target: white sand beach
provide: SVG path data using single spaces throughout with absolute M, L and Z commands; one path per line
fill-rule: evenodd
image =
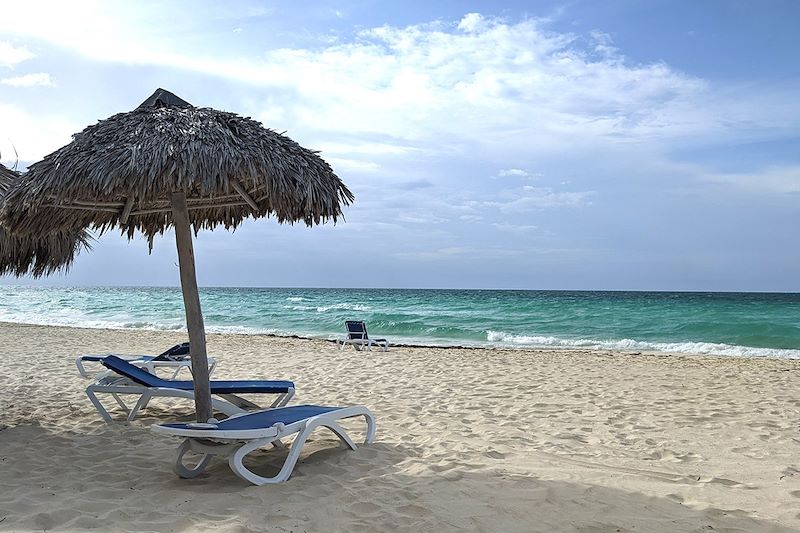
M 181 480 L 170 470 L 178 441 L 150 434 L 151 423 L 192 416 L 192 404 L 182 400 L 155 400 L 134 423 L 105 424 L 82 392 L 88 383 L 78 375 L 73 360 L 80 353 L 156 353 L 184 339 L 181 333 L 98 330 L 0 324 L 0 530 L 216 531 L 790 531 L 800 528 L 800 390 L 797 383 L 800 361 L 626 354 L 612 352 L 406 348 L 369 352 L 340 351 L 330 342 L 261 336 L 209 335 L 209 353 L 220 361 L 213 378 L 293 379 L 299 391 L 292 403 L 367 404 L 378 418 L 377 442 L 352 452 L 340 447 L 332 433 L 315 433 L 289 481 L 275 486 L 254 487 L 234 475 L 223 460 L 216 460 L 199 479 Z M 270 474 L 280 462 L 281 452 L 264 451 L 253 464 L 256 471 Z M 360 420 L 346 425 L 357 439 L 363 435 Z

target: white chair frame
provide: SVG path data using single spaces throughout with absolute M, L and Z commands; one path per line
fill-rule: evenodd
M 173 469 L 180 478 L 195 478 L 205 469 L 213 456 L 227 456 L 230 468 L 239 477 L 255 485 L 274 484 L 286 481 L 290 476 L 299 458 L 303 446 L 311 433 L 318 427 L 327 428 L 351 449 L 355 450 L 357 446 L 338 423 L 341 419 L 363 416 L 367 425 L 365 444 L 375 442 L 376 426 L 374 415 L 364 405 L 339 409 L 317 415 L 289 424 L 278 423 L 270 427 L 244 430 L 213 430 L 213 424 L 193 424 L 194 428 L 172 428 L 160 425 L 152 426 L 151 430 L 156 434 L 187 437 L 178 448 L 177 457 Z M 285 446 L 280 440 L 296 433 L 298 434 L 291 444 L 289 453 L 278 473 L 272 477 L 261 477 L 245 467 L 243 461 L 246 456 L 257 449 L 270 445 L 280 449 Z M 183 459 L 188 451 L 203 455 L 194 466 L 186 466 Z
M 366 347 L 368 351 L 371 351 L 372 346 L 375 345 L 381 348 L 381 351 L 387 351 L 388 347 L 388 341 L 379 341 L 367 338 L 368 339 L 362 339 L 356 338 L 354 339 L 347 338 L 343 339 L 337 339 L 337 344 L 339 344 L 339 349 L 343 350 L 346 344 L 351 344 L 356 352 Z

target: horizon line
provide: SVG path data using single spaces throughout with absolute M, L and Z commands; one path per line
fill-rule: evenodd
M 258 289 L 281 290 L 364 290 L 425 291 L 475 291 L 522 292 L 596 292 L 619 293 L 674 293 L 697 294 L 775 294 L 800 295 L 800 291 L 760 290 L 727 290 L 711 289 L 707 290 L 689 289 L 574 289 L 563 288 L 557 289 L 503 288 L 489 287 L 485 288 L 465 287 L 365 287 L 346 286 L 335 287 L 315 286 L 252 286 L 248 285 L 236 286 L 214 285 L 200 285 L 198 289 Z M 43 289 L 53 288 L 64 289 L 172 289 L 181 290 L 181 285 L 38 285 L 8 284 L 0 283 L 0 287 Z

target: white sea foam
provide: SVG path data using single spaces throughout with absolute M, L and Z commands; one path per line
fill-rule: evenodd
M 800 358 L 800 350 L 790 349 L 762 348 L 731 345 L 721 343 L 699 342 L 682 342 L 670 343 L 639 341 L 632 339 L 608 340 L 582 339 L 567 339 L 550 336 L 534 336 L 516 335 L 503 332 L 487 331 L 487 343 L 498 346 L 535 347 L 576 348 L 635 351 L 649 351 L 675 353 L 720 355 L 733 356 L 787 358 L 796 359 Z
M 293 335 L 293 333 L 288 331 L 271 328 L 258 328 L 249 326 L 229 325 L 210 325 L 205 328 L 207 332 L 214 333 L 253 335 L 259 335 L 257 334 L 267 335 L 286 336 Z
M 363 305 L 359 304 L 343 303 L 340 303 L 327 306 L 319 306 L 315 309 L 320 313 L 327 312 L 331 310 L 345 310 L 360 311 L 364 312 L 370 310 L 370 307 Z
M 296 311 L 309 311 L 319 313 L 325 313 L 331 311 L 338 311 L 342 310 L 349 311 L 359 311 L 364 312 L 372 310 L 367 306 L 359 304 L 343 303 L 334 304 L 325 306 L 302 305 L 282 305 L 281 308 Z
M 0 322 L 6 322 L 35 325 L 78 327 L 93 329 L 129 329 L 159 331 L 187 331 L 183 321 L 175 322 L 170 321 L 160 322 L 137 320 L 127 320 L 93 319 L 76 312 L 71 313 L 65 312 L 58 316 L 24 315 L 20 313 L 9 313 L 0 311 Z M 275 329 L 233 325 L 206 325 L 205 330 L 210 333 L 249 334 L 264 334 L 284 336 L 293 335 L 293 332 Z
M 0 321 L 25 324 L 76 327 L 81 327 L 95 329 L 139 329 L 168 331 L 185 329 L 181 323 L 171 321 L 157 322 L 122 318 L 118 319 L 101 319 L 88 316 L 76 310 L 66 308 L 61 310 L 44 315 L 39 313 L 11 312 L 0 310 Z
M 123 317 L 98 319 L 87 315 L 79 310 L 68 308 L 61 308 L 57 310 L 50 310 L 47 315 L 19 310 L 12 311 L 0 309 L 0 322 L 6 322 L 23 324 L 53 326 L 78 327 L 93 329 L 128 329 L 158 331 L 187 331 L 182 317 L 178 319 L 169 319 L 159 322 L 144 320 L 137 320 L 130 317 Z M 262 334 L 282 336 L 298 335 L 296 332 L 271 328 L 262 328 L 238 325 L 222 325 L 206 324 L 205 330 L 210 333 L 243 334 Z
M 286 300 L 289 301 L 294 302 L 298 302 L 306 300 L 305 298 L 301 297 L 287 297 Z

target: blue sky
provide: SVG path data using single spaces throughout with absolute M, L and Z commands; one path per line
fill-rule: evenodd
M 312 228 L 278 225 L 271 220 L 251 221 L 232 234 L 222 231 L 201 233 L 195 245 L 200 285 L 529 288 L 538 289 L 749 290 L 800 291 L 800 61 L 799 2 L 623 1 L 608 2 L 220 2 L 5 2 L 0 27 L 0 160 L 23 167 L 68 142 L 71 134 L 104 117 L 133 108 L 160 86 L 193 103 L 248 115 L 318 151 L 357 195 L 343 223 Z M 151 256 L 144 242 L 107 234 L 67 274 L 36 283 L 67 285 L 178 285 L 173 236 L 158 240 Z M 5 277 L 0 283 L 34 283 Z

